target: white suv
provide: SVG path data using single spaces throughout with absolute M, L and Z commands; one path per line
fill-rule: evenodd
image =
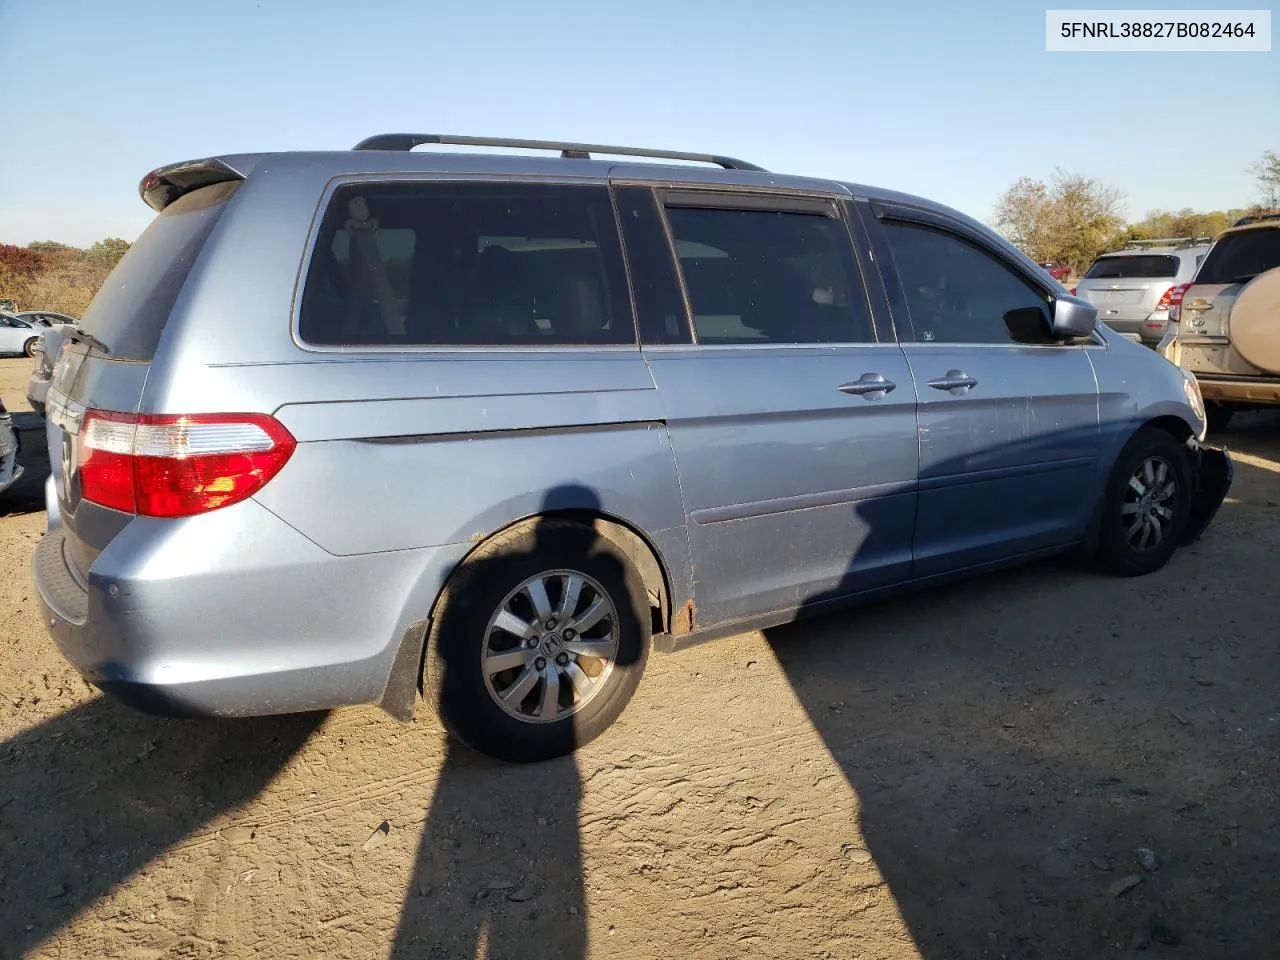
M 1124 249 L 1104 254 L 1096 259 L 1072 292 L 1097 307 L 1100 320 L 1120 334 L 1153 347 L 1159 343 L 1165 332 L 1170 309 L 1176 305 L 1210 248 L 1210 237 L 1129 242 Z

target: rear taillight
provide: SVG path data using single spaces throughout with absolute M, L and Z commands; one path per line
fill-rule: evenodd
M 1071 296 L 1077 296 L 1077 287 L 1073 286 L 1068 291 Z
M 253 495 L 280 471 L 297 446 L 294 437 L 272 416 L 253 414 L 140 415 L 88 410 L 84 417 L 80 439 L 82 454 L 78 465 L 82 498 L 122 512 L 154 517 L 183 517 L 211 511 L 243 500 Z
M 1181 305 L 1186 290 L 1190 287 L 1192 283 L 1183 283 L 1170 287 L 1161 297 L 1157 304 L 1156 309 L 1168 309 L 1168 320 L 1175 323 L 1179 322 Z

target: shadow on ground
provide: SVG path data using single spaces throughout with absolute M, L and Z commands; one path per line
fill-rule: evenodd
M 168 849 L 207 825 L 213 818 L 255 798 L 325 718 L 323 713 L 245 720 L 162 720 L 98 697 L 38 725 L 0 745 L 0 957 L 20 957 Z
M 1137 950 L 1200 957 L 1269 956 L 1280 939 L 1280 825 L 1276 817 L 1280 719 L 1272 692 L 1280 674 L 1275 636 L 1280 614 L 1272 546 L 1280 536 L 1274 499 L 1280 476 L 1239 464 L 1232 497 L 1204 538 L 1156 575 L 1130 580 L 1100 577 L 1059 560 L 769 631 L 768 636 L 796 694 L 860 800 L 863 835 L 925 960 L 959 957 L 1062 958 L 1126 956 Z M 1197 582 L 1204 564 L 1231 564 L 1230 593 L 1211 594 Z M 1140 865 L 1137 849 L 1151 848 L 1160 860 L 1155 872 Z

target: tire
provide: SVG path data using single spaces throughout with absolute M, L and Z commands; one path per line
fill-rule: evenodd
M 1210 401 L 1205 404 L 1206 419 L 1209 432 L 1216 433 L 1226 431 L 1236 411 L 1233 407 L 1219 401 Z
M 1100 519 L 1098 564 L 1105 572 L 1119 576 L 1137 576 L 1149 574 L 1165 566 L 1180 542 L 1187 525 L 1193 486 L 1190 459 L 1184 446 L 1164 430 L 1145 426 L 1134 435 L 1118 456 L 1106 489 Z M 1152 516 L 1160 539 L 1144 543 L 1141 516 Z M 1148 499 L 1130 483 L 1135 479 L 1148 490 L 1155 488 L 1157 496 Z M 1171 496 L 1163 499 L 1157 494 L 1173 483 Z M 1157 482 L 1150 483 L 1151 473 L 1145 468 L 1150 464 Z M 1155 509 L 1162 506 L 1168 513 L 1166 517 Z
M 24 345 L 23 351 L 26 356 L 30 358 L 33 358 L 35 354 L 35 348 L 39 338 L 30 338 Z
M 553 519 L 520 524 L 478 548 L 456 573 L 442 593 L 432 617 L 424 660 L 423 691 L 450 734 L 475 750 L 509 762 L 535 762 L 565 755 L 600 735 L 623 712 L 637 688 L 647 660 L 651 629 L 647 593 L 637 572 L 619 547 L 585 524 Z M 544 619 L 535 631 L 515 632 L 535 621 L 534 593 L 524 588 L 534 580 L 542 584 L 544 612 L 561 615 L 566 592 L 573 592 L 566 623 Z M 612 641 L 612 660 L 582 654 L 584 648 L 607 650 Z M 603 598 L 606 613 L 596 623 L 588 625 L 595 604 Z M 507 628 L 495 624 L 504 610 L 512 619 L 504 618 Z M 485 665 L 485 658 L 497 654 L 504 658 Z M 572 577 L 578 579 L 578 591 L 568 589 Z M 495 663 L 513 664 L 494 671 Z M 580 637 L 570 628 L 581 624 Z

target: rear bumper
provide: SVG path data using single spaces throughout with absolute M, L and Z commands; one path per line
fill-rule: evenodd
M 328 555 L 252 500 L 190 521 L 132 520 L 98 557 L 85 580 L 72 571 L 64 555 L 65 531 L 54 525 L 35 548 L 31 571 L 47 629 L 64 658 L 91 684 L 138 709 L 168 715 L 237 717 L 309 711 L 381 699 L 404 637 L 428 614 L 436 593 L 466 546 L 343 557 Z
M 1229 454 L 1225 448 L 1197 443 L 1192 452 L 1196 486 L 1191 503 L 1187 529 L 1183 537 L 1183 545 L 1192 543 L 1199 539 L 1217 514 L 1231 486 L 1234 476 L 1234 466 Z
M 1280 405 L 1280 378 L 1230 378 L 1195 374 L 1203 399 L 1216 401 L 1268 405 Z

